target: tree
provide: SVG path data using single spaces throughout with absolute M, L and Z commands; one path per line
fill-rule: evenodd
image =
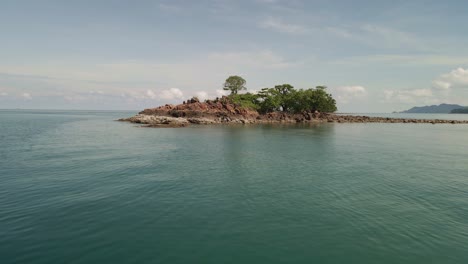
M 224 82 L 223 90 L 226 90 L 231 91 L 231 94 L 236 94 L 240 91 L 242 90 L 246 90 L 246 86 L 245 88 L 246 83 L 245 79 L 239 76 L 230 76 L 230 77 L 226 79 L 225 84 Z
M 258 94 L 257 104 L 259 105 L 259 110 L 263 113 L 279 111 L 294 113 L 300 113 L 306 111 L 334 112 L 337 110 L 336 103 L 331 94 L 328 94 L 326 90 L 326 86 L 318 86 L 314 89 L 303 89 L 297 90 L 292 86 L 288 84 L 281 85 L 277 85 L 273 88 L 263 88 Z
M 277 85 L 272 88 L 264 88 L 256 94 L 254 93 L 250 93 L 238 94 L 238 91 L 245 89 L 245 80 L 238 76 L 230 76 L 226 81 L 224 88 L 226 90 L 230 90 L 231 94 L 227 97 L 231 102 L 243 107 L 253 109 L 265 114 L 266 113 L 278 111 L 293 113 L 312 112 L 316 111 L 325 112 L 334 112 L 337 110 L 336 103 L 331 94 L 327 93 L 326 86 L 318 86 L 315 88 L 295 90 L 292 85 L 288 84 Z
M 277 111 L 280 109 L 281 105 L 281 101 L 279 96 L 278 95 L 278 91 L 273 88 L 263 88 L 258 94 L 257 105 L 258 103 L 260 112 L 265 113 L 270 112 Z
M 290 107 L 290 100 L 291 94 L 295 91 L 293 86 L 289 84 L 285 84 L 281 85 L 276 85 L 274 88 L 279 98 L 279 100 L 282 112 L 283 111 L 288 111 Z
M 257 94 L 246 92 L 248 93 L 240 94 L 232 94 L 229 96 L 229 100 L 233 103 L 244 108 L 254 109 L 255 110 L 259 110 L 259 106 L 258 101 L 259 95 Z
M 301 89 L 293 92 L 290 98 L 291 102 L 291 111 L 297 113 L 305 111 L 335 112 L 337 110 L 336 103 L 335 99 L 333 99 L 332 95 L 327 93 L 325 86 L 318 86 L 314 89 L 309 89 L 305 90 Z

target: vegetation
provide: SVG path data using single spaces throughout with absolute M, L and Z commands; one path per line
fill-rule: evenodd
M 315 88 L 296 90 L 292 85 L 288 84 L 277 85 L 273 88 L 265 88 L 257 93 L 250 93 L 238 94 L 238 91 L 245 89 L 245 80 L 239 76 L 231 76 L 226 81 L 224 87 L 225 91 L 230 89 L 231 93 L 228 97 L 232 102 L 243 107 L 254 109 L 262 113 L 266 113 L 278 111 L 293 113 L 298 113 L 306 111 L 334 112 L 337 110 L 336 103 L 331 94 L 327 93 L 326 86 L 318 86 Z
M 259 111 L 260 109 L 258 102 L 259 97 L 258 94 L 248 93 L 244 93 L 246 94 L 232 94 L 228 96 L 231 102 L 245 108 L 248 108 L 253 109 Z
M 264 113 L 278 111 L 296 113 L 307 111 L 334 112 L 337 110 L 336 106 L 336 102 L 331 95 L 326 92 L 326 86 L 318 86 L 314 89 L 304 89 L 296 90 L 291 84 L 284 84 L 282 85 L 278 85 L 273 88 L 265 88 L 258 94 L 259 98 L 258 102 L 260 111 Z
M 245 88 L 246 83 L 245 79 L 239 76 L 231 76 L 227 78 L 224 84 L 223 90 L 227 90 L 231 92 L 231 95 L 236 94 L 240 91 L 242 90 L 246 90 L 246 86 Z
M 450 113 L 463 114 L 468 114 L 468 107 L 464 107 L 466 108 L 461 108 L 452 110 Z

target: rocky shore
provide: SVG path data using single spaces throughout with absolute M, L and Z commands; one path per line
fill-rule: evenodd
M 468 124 L 466 120 L 419 119 L 372 117 L 366 116 L 342 115 L 326 113 L 310 112 L 305 112 L 298 114 L 290 114 L 282 112 L 276 112 L 264 114 L 260 114 L 254 110 L 243 108 L 230 102 L 224 97 L 219 100 L 213 101 L 200 102 L 195 99 L 188 100 L 178 105 L 166 105 L 155 108 L 145 109 L 135 116 L 117 120 L 146 125 L 149 127 L 185 127 L 191 124 L 257 124 L 280 123 L 406 123 L 449 124 Z

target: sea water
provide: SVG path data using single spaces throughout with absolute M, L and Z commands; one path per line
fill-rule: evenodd
M 394 124 L 364 124 L 193 126 L 186 128 L 145 128 L 132 124 L 113 121 L 119 118 L 131 116 L 133 112 L 49 111 L 0 110 L 0 263 L 319 263 L 468 263 L 468 125 Z

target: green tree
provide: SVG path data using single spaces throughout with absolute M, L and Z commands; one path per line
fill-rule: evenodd
M 245 88 L 246 83 L 245 79 L 239 76 L 231 76 L 226 79 L 226 80 L 223 87 L 223 90 L 226 90 L 231 91 L 231 94 L 236 94 L 240 91 L 242 90 L 246 90 L 246 86 Z
M 270 112 L 277 111 L 281 108 L 281 103 L 280 99 L 278 95 L 278 91 L 273 88 L 263 88 L 258 94 L 257 105 L 258 103 L 260 112 L 265 113 Z
M 259 105 L 257 101 L 259 97 L 257 94 L 255 94 L 247 92 L 248 93 L 240 94 L 233 94 L 229 95 L 229 98 L 231 102 L 240 106 L 244 108 L 247 108 L 257 110 L 259 109 Z
M 334 112 L 337 110 L 336 103 L 331 94 L 327 93 L 327 86 L 317 86 L 316 88 L 295 90 L 292 85 L 288 84 L 277 85 L 272 88 L 264 88 L 256 94 L 248 93 L 242 94 L 238 94 L 238 91 L 245 89 L 245 80 L 238 76 L 231 76 L 226 81 L 224 87 L 225 91 L 230 89 L 231 93 L 228 97 L 230 101 L 243 107 L 254 109 L 262 113 L 280 111 L 294 113 L 300 113 L 306 111 Z
M 291 96 L 294 92 L 295 91 L 293 86 L 289 84 L 285 84 L 281 85 L 277 85 L 273 88 L 276 92 L 276 96 L 280 97 L 279 98 L 279 102 L 282 111 L 289 111 L 291 106 Z
M 314 89 L 310 89 L 294 91 L 290 99 L 291 111 L 297 113 L 305 111 L 335 112 L 337 110 L 336 103 L 335 99 L 333 99 L 332 95 L 327 93 L 326 86 L 318 86 Z

